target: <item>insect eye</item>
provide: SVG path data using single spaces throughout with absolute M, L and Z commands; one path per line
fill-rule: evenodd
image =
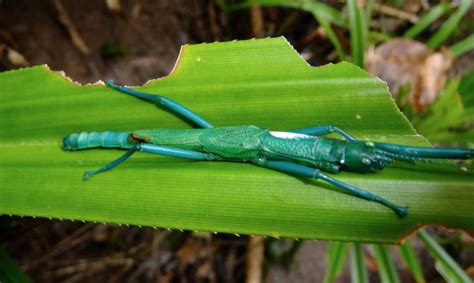
M 368 141 L 367 140 L 366 145 L 370 147 L 374 147 L 376 145 L 372 142 Z

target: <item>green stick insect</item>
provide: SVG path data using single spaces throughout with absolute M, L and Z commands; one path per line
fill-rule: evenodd
M 394 160 L 413 162 L 431 162 L 430 158 L 455 159 L 472 159 L 474 150 L 460 148 L 438 148 L 420 147 L 374 142 L 361 141 L 339 128 L 329 125 L 323 125 L 284 132 L 272 131 L 255 126 L 239 126 L 214 128 L 213 125 L 189 109 L 166 97 L 136 91 L 127 87 L 115 85 L 111 80 L 106 85 L 116 90 L 159 105 L 188 119 L 203 129 L 148 129 L 129 132 L 88 132 L 74 133 L 65 137 L 63 141 L 63 149 L 69 151 L 100 147 L 129 149 L 124 155 L 101 168 L 83 173 L 85 181 L 96 174 L 110 170 L 126 160 L 134 153 L 138 151 L 154 154 L 171 156 L 196 160 L 250 162 L 256 165 L 287 173 L 321 180 L 331 184 L 354 196 L 381 204 L 391 209 L 400 219 L 408 215 L 408 208 L 397 205 L 383 198 L 340 181 L 322 172 L 337 173 L 343 170 L 363 173 L 376 172 L 382 169 Z M 319 137 L 331 133 L 337 133 L 345 139 Z

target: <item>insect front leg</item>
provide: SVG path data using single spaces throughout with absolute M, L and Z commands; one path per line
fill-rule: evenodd
M 272 169 L 288 173 L 316 179 L 320 179 L 335 186 L 352 195 L 363 199 L 376 202 L 381 204 L 391 209 L 399 218 L 403 218 L 407 216 L 408 212 L 408 208 L 399 206 L 383 198 L 363 190 L 347 184 L 322 173 L 320 170 L 305 166 L 289 162 L 281 161 L 268 161 L 261 159 L 255 162 L 256 164 Z
M 357 139 L 345 131 L 337 127 L 330 125 L 320 125 L 318 126 L 317 126 L 292 130 L 290 132 L 309 135 L 316 136 L 324 135 L 332 133 L 337 133 L 344 137 L 345 138 L 350 141 L 356 141 Z
M 138 151 L 154 154 L 170 156 L 198 160 L 221 160 L 222 158 L 213 154 L 209 153 L 205 153 L 197 151 L 188 150 L 177 148 L 172 147 L 162 146 L 151 144 L 142 143 L 135 145 L 119 158 L 100 168 L 96 170 L 92 170 L 84 172 L 84 180 L 88 180 L 92 176 L 109 170 L 115 167 L 129 158 L 133 154 Z
M 203 118 L 191 110 L 180 104 L 166 97 L 158 95 L 150 94 L 138 91 L 122 86 L 115 85 L 112 80 L 106 82 L 107 86 L 119 91 L 141 99 L 157 104 L 161 105 L 166 108 L 184 117 L 198 125 L 203 128 L 213 128 L 213 125 Z

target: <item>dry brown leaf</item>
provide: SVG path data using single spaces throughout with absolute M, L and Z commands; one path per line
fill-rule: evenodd
M 10 48 L 7 48 L 7 57 L 10 62 L 15 65 L 20 66 L 28 66 L 29 64 L 25 57 L 20 53 L 14 49 Z
M 410 13 L 417 13 L 422 9 L 420 8 L 427 9 L 429 8 L 428 4 L 426 0 L 405 0 L 403 3 L 403 10 Z
M 117 13 L 121 11 L 121 1 L 119 0 L 106 0 L 105 2 L 108 9 L 113 12 L 117 12 Z
M 445 84 L 449 70 L 451 69 L 453 58 L 448 52 L 434 52 L 422 43 L 417 41 L 404 39 L 396 39 L 381 45 L 375 49 L 370 49 L 366 57 L 366 67 L 369 72 L 379 77 L 388 83 L 391 92 L 395 97 L 401 85 L 411 84 L 410 100 L 413 106 L 413 111 L 417 112 L 433 102 L 439 94 Z

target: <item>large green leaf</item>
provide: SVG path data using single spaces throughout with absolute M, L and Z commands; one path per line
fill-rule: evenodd
M 393 243 L 423 223 L 437 224 L 474 230 L 472 207 L 474 192 L 473 176 L 453 170 L 420 166 L 394 166 L 376 174 L 340 173 L 336 178 L 387 198 L 397 204 L 410 206 L 410 215 L 400 220 L 388 208 L 338 192 L 334 187 L 312 180 L 296 177 L 247 164 L 226 162 L 199 162 L 139 153 L 119 167 L 86 181 L 81 180 L 85 170 L 99 167 L 118 157 L 123 151 L 108 149 L 99 149 L 71 152 L 61 151 L 62 137 L 73 132 L 114 130 L 121 131 L 143 128 L 188 128 L 192 126 L 167 111 L 107 88 L 101 84 L 82 86 L 73 83 L 42 66 L 0 73 L 0 213 L 8 214 L 209 231 L 276 236 Z M 314 68 L 301 59 L 284 38 L 277 38 L 184 46 L 174 72 L 167 77 L 148 83 L 142 90 L 167 96 L 187 106 L 218 126 L 253 124 L 277 130 L 285 130 L 321 124 L 332 124 L 345 129 L 359 138 L 413 144 L 427 144 L 412 128 L 393 103 L 385 83 L 348 62 Z

